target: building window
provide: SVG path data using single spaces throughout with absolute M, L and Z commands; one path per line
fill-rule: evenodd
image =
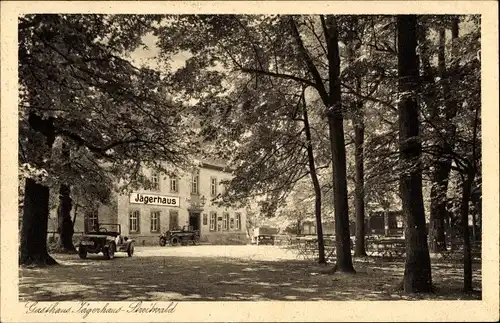
M 159 232 L 160 230 L 160 211 L 153 211 L 151 212 L 150 225 L 150 231 L 153 232 Z
M 172 210 L 170 210 L 169 215 L 169 230 L 176 230 L 179 228 L 178 215 L 178 211 Z
M 223 220 L 222 216 L 218 216 L 217 219 L 216 227 L 217 225 L 217 231 L 222 231 L 222 220 Z
M 240 213 L 236 213 L 235 216 L 235 228 L 236 230 L 240 230 L 241 228 L 241 215 Z
M 211 196 L 216 196 L 217 194 L 217 178 L 215 177 L 211 177 L 210 182 L 210 188 Z
M 151 176 L 151 190 L 159 191 L 159 174 L 155 172 L 153 172 Z
M 170 192 L 176 193 L 177 191 L 178 193 L 178 182 L 176 177 L 171 177 L 170 180 Z
M 228 230 L 229 228 L 229 213 L 224 213 L 223 216 L 223 230 Z
M 215 231 L 216 227 L 217 218 L 217 214 L 215 212 L 211 212 L 210 215 L 210 231 Z
M 97 231 L 99 230 L 98 219 L 98 212 L 94 210 L 95 211 L 89 212 L 87 214 L 87 222 L 88 230 L 91 231 Z
M 197 170 L 192 176 L 191 189 L 191 193 L 194 194 L 199 194 L 199 173 Z
M 139 210 L 132 210 L 134 211 L 130 211 L 129 218 L 129 232 L 132 233 L 139 233 L 140 231 L 140 214 Z

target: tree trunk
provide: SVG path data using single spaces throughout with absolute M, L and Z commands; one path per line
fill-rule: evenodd
M 50 191 L 48 186 L 38 183 L 32 178 L 27 178 L 25 184 L 24 201 L 19 259 L 19 265 L 34 265 L 41 266 L 58 264 L 48 253 L 47 248 L 47 235 L 49 212 L 49 197 Z M 53 124 L 53 118 L 44 119 L 31 112 L 28 119 L 31 130 L 32 129 L 45 137 L 47 146 L 41 148 L 39 144 L 30 139 L 28 143 L 33 154 L 31 160 L 37 164 L 43 165 L 44 153 L 50 152 L 55 139 Z
M 384 209 L 383 213 L 384 225 L 384 236 L 389 236 L 389 213 L 388 209 Z
M 58 264 L 48 253 L 47 248 L 47 235 L 49 212 L 49 187 L 36 183 L 36 181 L 27 177 L 25 186 L 24 203 L 22 223 L 19 265 L 34 265 L 41 266 Z
M 477 146 L 481 146 L 477 142 L 479 122 L 480 124 L 479 115 L 480 108 L 476 107 L 475 116 L 473 127 L 472 153 L 468 162 L 468 166 L 466 170 L 466 174 L 463 178 L 462 189 L 462 197 L 461 201 L 460 214 L 462 225 L 463 244 L 464 246 L 463 250 L 464 252 L 463 258 L 464 266 L 464 280 L 463 291 L 466 293 L 473 291 L 472 282 L 472 266 L 471 243 L 469 235 L 468 217 L 469 213 L 469 202 L 471 197 L 472 187 L 474 180 L 475 174 L 479 171 L 476 159 L 477 159 Z
M 321 23 L 326 39 L 328 66 L 328 83 L 329 89 L 327 91 L 323 80 L 308 52 L 305 48 L 296 25 L 292 16 L 289 20 L 292 33 L 303 60 L 315 81 L 314 87 L 318 92 L 326 109 L 328 119 L 333 171 L 333 187 L 335 218 L 336 248 L 337 258 L 337 263 L 334 269 L 344 272 L 354 272 L 350 247 L 350 239 L 347 194 L 346 169 L 346 158 L 341 97 L 340 68 L 340 59 L 338 43 L 338 33 L 336 19 L 332 14 L 326 17 L 320 16 Z
M 446 198 L 448 186 L 448 180 L 451 169 L 451 163 L 448 159 L 443 161 L 438 161 L 434 163 L 434 170 L 432 176 L 432 184 L 430 196 L 431 200 L 430 211 L 430 221 L 429 225 L 430 243 L 430 250 L 433 252 L 437 252 L 446 250 L 445 223 L 446 209 Z
M 472 183 L 474 178 L 474 172 L 470 171 L 467 175 L 462 184 L 462 191 L 461 206 L 460 210 L 461 218 L 462 233 L 463 243 L 463 260 L 464 272 L 463 291 L 466 293 L 473 291 L 472 282 L 472 265 L 471 246 L 469 228 L 468 222 L 469 208 L 469 203 Z
M 58 243 L 56 248 L 58 252 L 74 253 L 76 250 L 73 244 L 73 236 L 74 232 L 73 227 L 73 223 L 71 219 L 71 215 L 72 201 L 70 195 L 70 186 L 65 184 L 60 185 L 59 197 L 60 201 L 58 213 L 58 218 L 59 228 L 58 226 L 59 238 Z
M 350 238 L 347 195 L 346 170 L 345 148 L 343 131 L 343 120 L 335 116 L 329 115 L 328 119 L 329 123 L 330 136 L 332 155 L 334 190 L 335 229 L 336 240 L 337 270 L 344 272 L 354 272 L 350 247 Z
M 442 156 L 453 149 L 452 143 L 456 130 L 456 126 L 450 121 L 457 114 L 457 103 L 453 100 L 452 89 L 452 76 L 446 71 L 445 50 L 445 27 L 441 27 L 439 34 L 438 61 L 438 66 L 445 103 L 445 120 L 440 120 L 442 112 L 438 106 L 434 106 L 431 117 L 435 125 L 445 124 L 445 134 L 436 135 L 436 145 L 440 148 L 439 153 L 435 158 L 433 163 L 434 169 L 432 176 L 431 198 L 430 221 L 430 248 L 432 252 L 438 252 L 446 249 L 446 241 L 444 219 L 446 216 L 446 199 L 449 175 L 451 170 L 451 159 Z M 458 36 L 458 19 L 454 18 L 452 21 L 452 38 L 453 50 L 452 57 L 456 59 L 457 54 L 455 49 Z M 438 131 L 441 129 L 434 129 Z
M 73 236 L 74 232 L 72 219 L 71 218 L 72 200 L 70 195 L 72 190 L 68 184 L 61 184 L 59 192 L 58 226 L 59 238 L 58 243 L 56 248 L 58 252 L 75 253 L 76 250 L 73 244 Z M 70 158 L 70 151 L 68 145 L 63 141 L 62 148 L 62 157 L 65 162 L 65 168 L 69 168 Z
M 477 228 L 476 212 L 474 209 L 471 213 L 472 217 L 472 241 L 475 242 L 477 241 L 477 233 L 478 235 Z
M 315 165 L 312 143 L 312 138 L 309 123 L 307 109 L 306 105 L 305 96 L 302 96 L 303 102 L 303 108 L 304 126 L 305 130 L 309 169 L 314 188 L 315 196 L 315 214 L 317 231 L 318 245 L 318 262 L 321 264 L 326 264 L 325 252 L 324 243 L 322 223 L 321 210 L 321 189 L 317 175 Z
M 363 102 L 359 99 L 356 103 L 356 108 L 354 120 L 355 146 L 355 206 L 356 222 L 355 226 L 356 230 L 356 242 L 354 255 L 357 257 L 362 257 L 366 256 L 365 243 L 365 214 L 364 191 L 364 132 L 365 128 L 364 123 L 364 119 Z M 357 92 L 361 93 L 361 81 L 359 76 L 356 83 Z
M 328 34 L 327 39 L 327 43 L 329 70 L 328 72 L 329 80 L 329 93 L 326 101 L 329 130 L 331 148 L 333 175 L 333 185 L 335 220 L 336 254 L 336 270 L 343 272 L 355 272 L 352 261 L 350 239 L 347 191 L 346 168 L 346 157 L 341 96 L 340 69 L 340 59 L 338 43 L 338 35 L 337 24 L 334 16 L 329 15 L 326 20 L 325 27 Z
M 399 15 L 397 19 L 398 47 L 398 73 L 399 77 L 398 84 L 400 96 L 398 105 L 399 115 L 400 158 L 403 169 L 400 182 L 400 189 L 404 214 L 406 218 L 405 238 L 406 242 L 406 258 L 403 282 L 403 289 L 405 293 L 426 292 L 432 292 L 432 285 L 430 261 L 428 247 L 422 191 L 422 175 L 420 162 L 421 152 L 421 145 L 419 135 L 419 114 L 415 91 L 418 85 L 419 72 L 418 67 L 418 58 L 416 54 L 417 40 L 417 19 L 415 15 Z

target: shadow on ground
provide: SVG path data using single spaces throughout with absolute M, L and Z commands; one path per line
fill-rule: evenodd
M 154 301 L 195 300 L 205 301 L 250 300 L 385 300 L 422 299 L 417 296 L 409 297 L 396 291 L 396 287 L 403 277 L 404 261 L 386 261 L 379 259 L 367 258 L 362 261 L 356 260 L 355 266 L 357 270 L 356 275 L 338 274 L 325 274 L 325 268 L 306 261 L 292 260 L 268 261 L 245 260 L 230 258 L 183 257 L 167 256 L 120 257 L 108 262 L 97 256 L 91 259 L 82 260 L 70 255 L 56 255 L 55 258 L 60 262 L 60 266 L 37 269 L 20 268 L 20 301 L 83 301 L 129 301 L 133 300 Z M 445 263 L 433 263 L 433 279 L 437 289 L 436 293 L 424 299 L 480 299 L 480 293 L 469 295 L 461 295 L 462 273 L 461 269 L 457 264 Z M 474 265 L 474 287 L 480 291 L 480 265 Z

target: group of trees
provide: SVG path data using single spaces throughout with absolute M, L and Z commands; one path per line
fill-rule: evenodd
M 95 188 L 105 178 L 119 178 L 136 185 L 147 185 L 147 180 L 138 171 L 143 164 L 168 172 L 158 160 L 165 160 L 171 165 L 182 166 L 193 152 L 226 159 L 235 176 L 227 185 L 222 203 L 241 203 L 258 198 L 263 213 L 273 216 L 309 179 L 318 237 L 319 261 L 325 263 L 321 224 L 333 206 L 337 255 L 336 270 L 354 273 L 350 245 L 348 200 L 353 199 L 356 227 L 355 256 L 364 256 L 366 201 L 386 203 L 395 195 L 401 199 L 406 222 L 407 253 L 403 286 L 406 292 L 427 292 L 433 289 L 422 185 L 430 187 L 430 251 L 437 251 L 445 247 L 444 227 L 450 196 L 459 196 L 463 240 L 468 242 L 468 216 L 471 191 L 480 185 L 480 39 L 479 18 L 475 16 L 366 16 L 304 15 L 300 16 L 258 15 L 105 16 L 101 15 L 34 15 L 20 19 L 20 145 L 23 156 L 19 159 L 35 168 L 34 174 L 25 177 L 21 263 L 50 259 L 41 242 L 48 211 L 49 187 L 59 187 L 61 217 L 67 218 L 71 205 L 72 184 L 77 180 Z M 127 55 L 141 45 L 141 36 L 151 32 L 156 36 L 162 70 L 134 66 Z M 471 289 L 470 244 L 465 243 L 465 286 L 466 291 Z M 189 57 L 182 68 L 169 70 L 171 57 L 181 52 L 189 52 Z M 459 182 L 460 195 L 448 186 L 451 181 Z M 40 181 L 34 179 L 41 169 L 45 175 Z M 57 137 L 61 140 L 58 154 L 54 143 Z M 176 102 L 167 96 L 166 91 L 182 101 Z M 186 126 L 195 119 L 198 127 Z
M 310 175 L 317 226 L 320 262 L 324 262 L 321 224 L 322 194 L 333 190 L 333 200 L 338 271 L 354 272 L 349 246 L 348 182 L 352 182 L 356 225 L 356 256 L 364 256 L 365 200 L 388 202 L 392 193 L 400 197 L 406 222 L 407 254 L 403 287 L 406 292 L 432 290 L 431 271 L 422 185 L 431 186 L 430 237 L 432 251 L 437 251 L 445 245 L 444 220 L 448 214 L 449 191 L 447 184 L 451 177 L 459 177 L 462 184 L 461 218 L 463 238 L 468 242 L 468 209 L 471 188 L 480 168 L 480 118 L 479 19 L 474 16 L 279 16 L 206 15 L 170 17 L 169 23 L 155 30 L 163 58 L 181 51 L 188 51 L 192 54 L 185 67 L 173 76 L 171 86 L 197 98 L 201 116 L 205 116 L 203 129 L 222 155 L 229 159 L 235 175 L 226 192 L 226 201 L 232 202 L 257 195 L 266 197 L 262 202 L 263 212 L 273 214 L 302 179 Z M 470 290 L 470 254 L 464 257 L 466 272 L 465 289 Z M 330 168 L 331 181 L 317 175 L 322 168 Z M 346 172 L 353 159 L 352 174 Z M 459 26 L 465 31 L 459 35 Z
M 166 94 L 161 72 L 149 68 L 134 66 L 126 55 L 141 45 L 143 35 L 155 21 L 153 16 L 87 15 L 30 15 L 19 18 L 19 80 L 20 86 L 19 109 L 19 160 L 23 170 L 24 185 L 20 253 L 20 264 L 55 264 L 47 252 L 46 241 L 50 197 L 59 194 L 58 218 L 61 248 L 70 252 L 74 249 L 72 241 L 73 227 L 70 215 L 73 198 L 78 195 L 101 202 L 107 199 L 112 190 L 137 185 L 148 185 L 148 180 L 141 172 L 142 165 L 168 172 L 186 162 L 191 151 L 197 147 L 186 139 L 194 136 L 183 115 L 184 106 L 173 103 Z M 115 187 L 118 179 L 122 187 Z

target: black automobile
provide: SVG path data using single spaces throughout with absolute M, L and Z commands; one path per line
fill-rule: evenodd
M 134 243 L 133 239 L 121 235 L 121 228 L 120 224 L 104 224 L 106 223 L 97 225 L 93 228 L 85 231 L 83 235 L 82 235 L 78 244 L 78 253 L 80 258 L 85 259 L 88 253 L 97 254 L 102 252 L 106 259 L 113 259 L 116 252 L 126 252 L 130 258 L 134 252 Z
M 194 246 L 200 239 L 200 230 L 190 230 L 185 228 L 178 230 L 170 230 L 160 235 L 159 242 L 160 246 L 164 246 L 168 243 L 172 246 L 176 246 L 180 244 L 185 245 L 191 242 Z

